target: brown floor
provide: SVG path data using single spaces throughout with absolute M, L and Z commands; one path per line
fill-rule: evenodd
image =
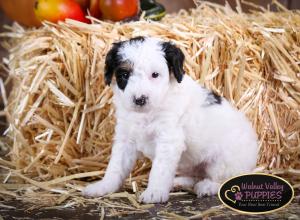
M 168 217 L 169 219 L 181 219 L 187 218 L 199 212 L 207 210 L 211 207 L 221 205 L 221 203 L 217 197 L 207 197 L 199 199 L 195 195 L 187 194 L 188 195 L 172 196 L 167 204 L 158 204 L 142 213 L 134 213 L 115 216 L 112 210 L 107 208 L 104 210 L 106 214 L 104 219 L 165 219 Z M 99 208 L 99 204 L 92 204 L 85 207 L 81 206 L 79 207 L 59 209 L 40 208 L 31 210 L 31 205 L 27 203 L 22 203 L 18 201 L 11 201 L 9 202 L 5 202 L 6 207 L 1 207 L 1 201 L 0 204 L 0 219 L 10 220 L 11 219 L 29 219 L 27 220 L 36 219 L 54 219 L 58 220 L 63 219 L 85 219 L 87 220 L 100 219 L 101 213 L 101 209 Z M 251 219 L 255 220 L 258 219 L 275 219 L 282 220 L 286 219 L 293 220 L 300 220 L 300 201 L 295 200 L 284 209 L 283 209 L 274 213 L 261 215 L 243 215 L 225 208 L 219 210 L 219 212 L 213 212 L 202 219 L 212 219 L 217 220 L 226 219 L 230 220 Z M 178 214 L 177 218 L 169 213 L 174 213 Z M 180 218 L 178 216 L 183 216 Z

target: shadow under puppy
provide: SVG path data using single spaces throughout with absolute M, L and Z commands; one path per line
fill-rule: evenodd
M 225 99 L 202 87 L 187 75 L 183 71 L 184 56 L 181 50 L 172 43 L 149 37 L 138 37 L 125 41 L 115 43 L 107 55 L 105 63 L 105 78 L 106 84 L 111 85 L 114 93 L 113 101 L 116 108 L 116 117 L 117 121 L 111 158 L 104 177 L 101 181 L 88 185 L 83 191 L 83 195 L 95 197 L 100 196 L 117 191 L 133 168 L 138 157 L 143 155 L 153 160 L 147 189 L 141 194 L 140 201 L 147 203 L 167 202 L 172 187 L 176 185 L 193 186 L 197 196 L 213 195 L 217 193 L 221 183 L 230 177 L 251 171 L 255 167 L 258 153 L 257 139 L 256 134 L 245 116 L 234 108 Z

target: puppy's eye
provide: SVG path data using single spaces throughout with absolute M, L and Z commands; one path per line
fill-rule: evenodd
M 123 79 L 128 79 L 130 74 L 128 73 L 130 72 L 124 72 L 126 71 L 122 72 L 120 73 L 122 74 L 120 74 Z
M 152 73 L 152 78 L 157 78 L 159 75 L 159 73 L 155 72 Z
M 128 71 L 124 70 L 121 70 L 117 71 L 117 77 L 123 79 L 123 80 L 127 80 L 129 78 L 130 74 Z

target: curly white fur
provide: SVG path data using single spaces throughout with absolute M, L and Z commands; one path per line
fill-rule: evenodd
M 255 167 L 258 153 L 257 137 L 247 118 L 222 97 L 220 103 L 212 103 L 214 98 L 209 91 L 198 84 L 187 75 L 184 76 L 182 82 L 178 83 L 169 71 L 160 40 L 153 38 L 146 38 L 142 41 L 123 43 L 118 52 L 123 61 L 130 61 L 133 70 L 124 90 L 120 89 L 115 81 L 112 82 L 117 122 L 111 158 L 104 178 L 100 181 L 86 187 L 82 193 L 87 196 L 100 196 L 117 191 L 121 187 L 124 180 L 130 173 L 140 155 L 144 155 L 152 160 L 152 168 L 150 173 L 148 186 L 139 199 L 146 203 L 164 202 L 168 200 L 170 191 L 174 185 L 193 186 L 198 196 L 216 194 L 221 183 L 229 177 L 251 171 Z M 133 97 L 148 96 L 147 104 L 141 107 L 134 104 Z M 150 77 L 153 72 L 160 73 L 158 78 Z

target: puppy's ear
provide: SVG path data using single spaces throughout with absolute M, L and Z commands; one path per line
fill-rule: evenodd
M 105 74 L 104 72 L 105 79 L 105 83 L 108 85 L 110 85 L 112 80 L 113 75 L 116 67 L 120 65 L 121 59 L 121 58 L 119 54 L 118 55 L 119 49 L 122 45 L 123 42 L 117 42 L 119 43 L 114 43 L 113 46 L 107 54 L 105 62 Z
M 184 73 L 183 66 L 184 60 L 185 58 L 183 53 L 180 49 L 170 42 L 165 42 L 163 43 L 162 44 L 162 48 L 165 54 L 165 58 L 166 58 L 170 73 L 174 74 L 175 77 L 178 83 L 179 83 L 182 81 Z

